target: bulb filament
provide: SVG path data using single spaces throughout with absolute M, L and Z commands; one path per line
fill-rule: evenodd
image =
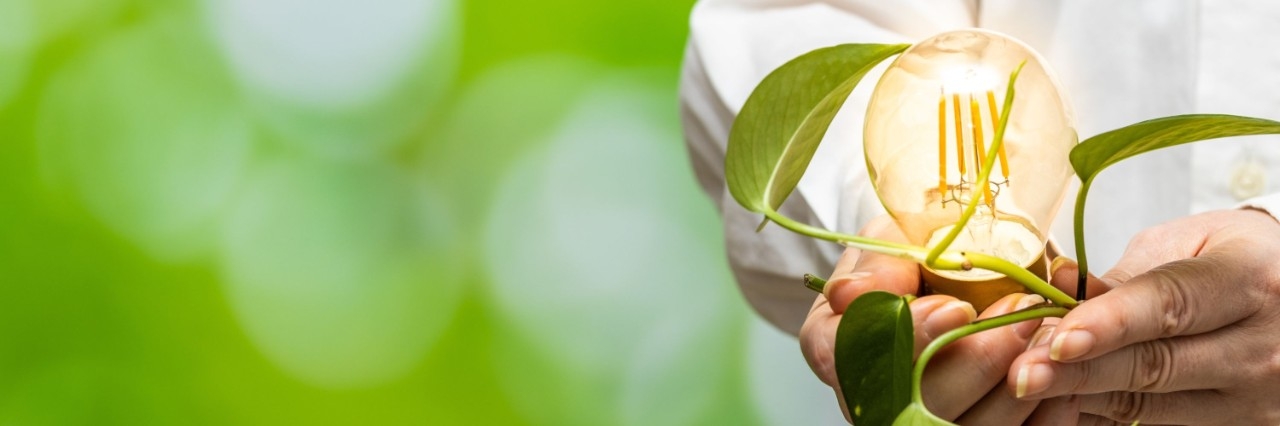
M 987 90 L 984 95 L 988 107 L 985 114 L 981 104 L 984 99 L 976 93 L 971 92 L 966 94 L 967 99 L 962 99 L 962 94 L 957 92 L 950 95 L 955 148 L 955 169 L 959 172 L 958 183 L 951 183 L 948 179 L 948 171 L 952 169 L 948 163 L 948 139 L 947 112 L 948 96 L 944 93 L 940 94 L 939 100 L 938 123 L 939 180 L 938 189 L 943 205 L 952 201 L 963 203 L 968 196 L 980 196 L 984 204 L 994 213 L 995 201 L 1001 187 L 1009 184 L 1009 169 L 1006 151 L 1003 143 L 997 152 L 999 170 L 1004 180 L 1000 182 L 993 181 L 978 193 L 971 193 L 977 188 L 972 188 L 982 170 L 983 162 L 987 154 L 987 142 L 983 130 L 984 124 L 989 123 L 993 133 L 999 122 L 999 112 L 993 91 Z M 962 107 L 962 100 L 968 100 L 968 108 Z M 968 121 L 964 116 L 964 109 L 968 110 Z M 966 157 L 966 150 L 972 153 L 970 157 Z M 990 119 L 984 119 L 983 115 L 988 115 Z

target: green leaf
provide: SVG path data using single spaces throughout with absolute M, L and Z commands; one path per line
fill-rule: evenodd
M 910 45 L 845 44 L 815 50 L 793 59 L 772 72 L 757 86 L 744 105 L 731 130 L 726 156 L 725 173 L 730 191 L 737 202 L 749 210 L 762 213 L 776 210 L 794 189 L 807 167 L 836 113 L 856 85 L 871 69 L 884 60 L 905 50 Z
M 856 425 L 887 425 L 910 403 L 914 337 L 912 319 L 906 298 L 882 291 L 873 291 L 858 297 L 847 308 L 838 327 L 835 350 L 836 370 L 846 405 Z
M 1127 158 L 1158 149 L 1194 142 L 1225 137 L 1270 134 L 1280 134 L 1280 122 L 1265 119 L 1228 115 L 1195 114 L 1158 118 L 1142 122 L 1100 134 L 1083 141 L 1070 151 L 1070 161 L 1082 183 L 1075 205 L 1075 239 L 1079 269 L 1077 299 L 1083 299 L 1085 282 L 1088 271 L 1083 228 L 1084 206 L 1092 180 L 1105 168 Z
M 1097 135 L 1080 143 L 1070 152 L 1070 162 L 1083 183 L 1091 180 L 1103 169 L 1124 159 L 1153 150 L 1193 142 L 1226 137 L 1280 133 L 1280 122 L 1265 119 L 1227 115 L 1182 115 L 1149 120 Z
M 955 424 L 935 416 L 922 405 L 918 403 L 912 403 L 902 411 L 900 415 L 893 422 L 892 426 L 923 426 L 944 425 L 955 426 Z

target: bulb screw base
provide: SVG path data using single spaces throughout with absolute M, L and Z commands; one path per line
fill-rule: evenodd
M 952 276 L 945 276 L 921 264 L 921 274 L 925 284 L 926 293 L 935 294 L 943 294 L 952 296 L 970 303 L 977 311 L 981 312 L 1001 298 L 1009 294 L 1027 292 L 1026 287 L 1014 280 L 1004 275 L 991 279 L 963 279 Z M 1038 258 L 1029 265 L 1022 265 L 1042 279 L 1048 279 L 1048 268 L 1049 262 L 1046 255 L 1042 253 Z

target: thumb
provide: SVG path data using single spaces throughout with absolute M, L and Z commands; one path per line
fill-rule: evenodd
M 849 249 L 842 258 L 836 272 L 825 286 L 824 292 L 834 313 L 842 314 L 847 306 L 857 297 L 870 291 L 880 290 L 899 295 L 918 293 L 920 286 L 920 267 L 914 262 L 887 255 L 872 252 Z M 859 234 L 865 236 L 890 242 L 906 242 L 906 238 L 893 220 L 887 216 L 880 216 L 870 222 Z M 844 267 L 852 261 L 852 268 Z
M 1223 221 L 1215 220 L 1215 215 L 1196 215 L 1183 218 L 1145 229 L 1137 234 L 1131 239 L 1122 256 L 1112 268 L 1099 277 L 1109 287 L 1114 288 L 1158 266 L 1180 260 L 1196 257 L 1204 247 L 1210 234 L 1223 226 Z

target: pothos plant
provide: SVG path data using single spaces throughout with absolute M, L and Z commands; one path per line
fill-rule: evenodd
M 726 182 L 735 200 L 750 211 L 765 215 L 762 227 L 770 221 L 797 233 L 863 250 L 901 257 L 938 270 L 986 269 L 1007 276 L 1045 298 L 1047 302 L 1001 316 L 976 321 L 935 338 L 913 361 L 913 323 L 908 305 L 915 296 L 873 291 L 852 300 L 838 326 L 835 351 L 836 371 L 849 414 L 857 425 L 946 425 L 951 423 L 930 413 L 922 402 L 920 383 L 926 364 L 940 349 L 964 336 L 1028 320 L 1063 316 L 1084 299 L 1085 281 L 1088 273 L 1083 230 L 1084 207 L 1092 181 L 1102 170 L 1120 161 L 1156 149 L 1222 137 L 1280 133 L 1280 121 L 1228 115 L 1181 115 L 1145 121 L 1090 137 L 1070 150 L 1069 161 L 1081 183 L 1074 210 L 1074 235 L 1079 274 L 1077 297 L 1068 296 L 1025 268 L 995 256 L 947 249 L 955 237 L 954 232 L 932 247 L 922 247 L 839 233 L 798 222 L 780 214 L 778 209 L 799 183 L 835 115 L 856 85 L 874 66 L 906 50 L 910 45 L 846 44 L 813 50 L 790 61 L 770 73 L 752 92 L 731 129 L 725 165 Z M 986 186 L 1010 116 L 1019 113 L 1012 109 L 1020 66 L 1010 74 L 1001 115 L 975 187 Z M 971 197 L 953 229 L 962 229 L 975 210 L 979 197 Z M 824 281 L 806 275 L 805 284 L 820 292 Z

